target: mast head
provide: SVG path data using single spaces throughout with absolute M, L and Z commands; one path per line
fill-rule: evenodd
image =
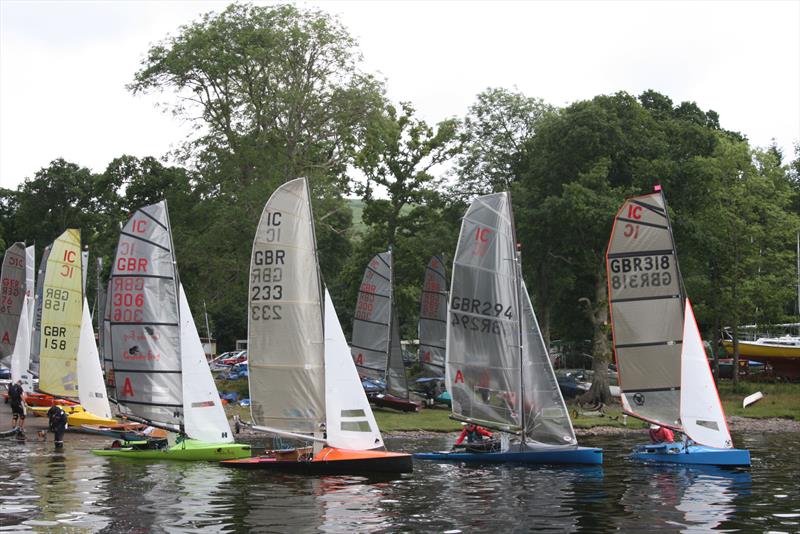
M 654 187 L 654 192 L 660 192 L 662 189 L 661 185 L 659 184 L 655 184 Z

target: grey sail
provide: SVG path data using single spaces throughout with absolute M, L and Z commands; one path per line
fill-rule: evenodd
M 408 399 L 409 395 L 407 380 L 400 339 L 399 323 L 394 305 L 392 307 L 392 318 L 390 332 L 390 341 L 386 372 L 386 390 L 389 394 L 399 398 Z
M 115 388 L 115 398 L 135 416 L 155 422 L 177 425 L 182 423 L 183 404 L 180 341 L 180 325 L 178 291 L 178 281 L 169 220 L 166 203 L 164 201 L 138 209 L 130 218 L 121 231 L 110 279 L 109 333 Z
M 525 433 L 528 440 L 551 445 L 578 445 L 568 412 L 559 388 L 525 283 L 522 282 L 521 294 L 523 314 L 522 313 L 523 341 L 522 388 L 523 392 Z
M 0 295 L 0 364 L 6 367 L 10 367 L 11 357 L 14 349 L 23 301 L 25 297 L 26 270 L 25 265 L 26 258 L 25 243 L 17 242 L 6 249 L 3 260 L 1 273 L 2 283 Z
M 111 327 L 111 312 L 112 280 L 109 279 L 105 293 L 101 301 L 101 308 L 99 317 L 102 317 L 102 326 L 99 330 L 99 350 L 105 379 L 107 388 L 113 391 L 114 385 L 113 360 L 112 356 L 110 331 Z
M 422 365 L 424 373 L 428 376 L 440 376 L 444 374 L 447 331 L 447 282 L 444 264 L 440 256 L 433 256 L 426 267 L 421 297 L 420 308 L 420 316 L 418 326 L 419 350 L 419 359 Z
M 520 315 L 518 311 L 518 294 L 515 264 L 515 241 L 509 196 L 505 192 L 480 197 L 474 200 L 464 216 L 453 264 L 449 311 L 446 372 L 448 388 L 451 394 L 453 416 L 458 419 L 476 422 L 492 428 L 522 433 L 523 429 L 520 406 L 521 395 Z
M 367 266 L 359 289 L 353 325 L 351 352 L 359 374 L 366 377 L 384 379 L 386 374 L 388 355 L 391 338 L 392 307 L 392 263 L 391 250 L 374 256 Z
M 32 334 L 31 347 L 30 370 L 34 373 L 38 375 L 40 370 L 41 334 L 42 311 L 44 291 L 44 284 L 48 261 L 51 249 L 50 244 L 44 249 L 37 274 L 36 291 L 34 319 Z
M 607 252 L 607 269 L 612 328 L 622 401 L 624 410 L 637 417 L 674 428 L 679 428 L 680 383 L 680 360 L 683 332 L 683 296 L 674 243 L 664 200 L 660 192 L 627 199 L 616 216 Z
M 314 232 L 307 181 L 302 178 L 286 182 L 274 192 L 265 206 L 258 225 L 251 256 L 248 316 L 248 363 L 252 418 L 257 425 L 295 433 L 321 433 L 326 422 L 323 314 L 321 284 L 318 273 Z

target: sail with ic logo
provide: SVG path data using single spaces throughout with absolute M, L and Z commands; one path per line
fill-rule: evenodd
M 684 434 L 686 439 L 680 443 L 643 445 L 634 450 L 634 457 L 644 461 L 725 465 L 750 465 L 749 451 L 734 448 L 691 304 L 685 293 L 678 263 L 674 239 L 665 197 L 659 186 L 655 192 L 627 199 L 616 215 L 606 255 L 610 314 L 623 408 L 628 414 L 656 425 L 670 428 Z
M 445 361 L 448 287 L 444 263 L 441 256 L 434 256 L 429 260 L 425 273 L 420 302 L 420 316 L 418 326 L 419 348 L 419 358 L 426 376 L 442 376 L 444 372 Z

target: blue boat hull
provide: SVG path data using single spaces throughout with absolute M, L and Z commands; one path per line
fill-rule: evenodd
M 693 444 L 687 445 L 680 442 L 676 443 L 647 444 L 638 446 L 631 455 L 634 459 L 646 462 L 703 465 L 730 466 L 751 466 L 749 450 L 733 449 L 719 449 Z
M 586 447 L 554 448 L 543 447 L 538 449 L 528 448 L 519 451 L 493 452 L 478 453 L 445 451 L 425 453 L 415 453 L 414 457 L 421 460 L 446 461 L 477 463 L 514 463 L 537 464 L 580 464 L 597 465 L 602 464 L 602 449 Z

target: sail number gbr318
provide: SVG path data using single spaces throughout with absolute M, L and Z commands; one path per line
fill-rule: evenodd
M 610 284 L 613 290 L 626 289 L 637 289 L 651 287 L 663 287 L 671 285 L 673 281 L 671 270 L 672 262 L 670 255 L 663 254 L 620 258 L 614 258 L 609 261 L 609 268 Z

